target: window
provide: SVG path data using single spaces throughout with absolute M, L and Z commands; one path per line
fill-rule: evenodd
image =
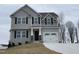
M 26 23 L 26 19 L 24 18 L 22 18 L 22 24 L 25 24 Z
M 28 24 L 28 17 L 20 18 L 15 17 L 15 24 Z
M 16 31 L 16 38 L 20 38 L 21 36 L 21 32 L 20 31 Z
M 36 25 L 37 23 L 38 25 L 38 19 L 36 17 L 34 21 Z
M 49 33 L 44 34 L 47 35 L 49 35 Z
M 56 35 L 56 33 L 52 33 L 51 35 Z
M 25 38 L 26 36 L 26 31 L 22 31 L 22 38 Z
M 49 18 L 47 21 L 47 24 L 50 24 L 51 22 Z
M 16 38 L 28 38 L 28 30 L 17 30 L 16 32 L 15 30 L 14 38 L 16 35 Z
M 21 24 L 21 18 L 18 18 L 17 20 L 17 24 Z
M 32 17 L 32 24 L 40 24 L 40 17 Z

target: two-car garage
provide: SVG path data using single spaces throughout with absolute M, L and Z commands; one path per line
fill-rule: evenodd
M 44 32 L 43 35 L 43 42 L 52 43 L 57 43 L 58 41 L 58 36 L 56 32 Z
M 43 36 L 42 34 L 43 42 L 50 43 L 58 43 L 59 39 L 58 41 L 58 31 L 54 30 L 49 30 L 51 29 L 47 30 L 43 30 L 43 34 L 42 32 Z

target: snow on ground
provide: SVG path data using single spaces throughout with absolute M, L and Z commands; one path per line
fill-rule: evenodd
M 0 45 L 0 49 L 7 49 L 9 47 L 5 47 Z
M 66 54 L 79 54 L 79 44 L 74 44 L 76 43 L 72 44 L 66 43 L 68 44 L 64 43 L 43 43 L 45 46 L 46 47 L 50 49 L 50 50 L 54 50 L 54 51 Z

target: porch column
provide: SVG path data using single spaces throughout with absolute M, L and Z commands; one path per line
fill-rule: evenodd
M 41 32 L 41 28 L 39 28 L 39 39 L 42 43 Z
M 33 28 L 31 28 L 31 40 L 33 43 Z

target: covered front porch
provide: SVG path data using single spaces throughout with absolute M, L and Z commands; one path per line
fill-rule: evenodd
M 41 28 L 34 27 L 32 28 L 31 29 L 31 41 L 34 42 L 39 41 L 37 42 L 42 42 L 41 33 Z

